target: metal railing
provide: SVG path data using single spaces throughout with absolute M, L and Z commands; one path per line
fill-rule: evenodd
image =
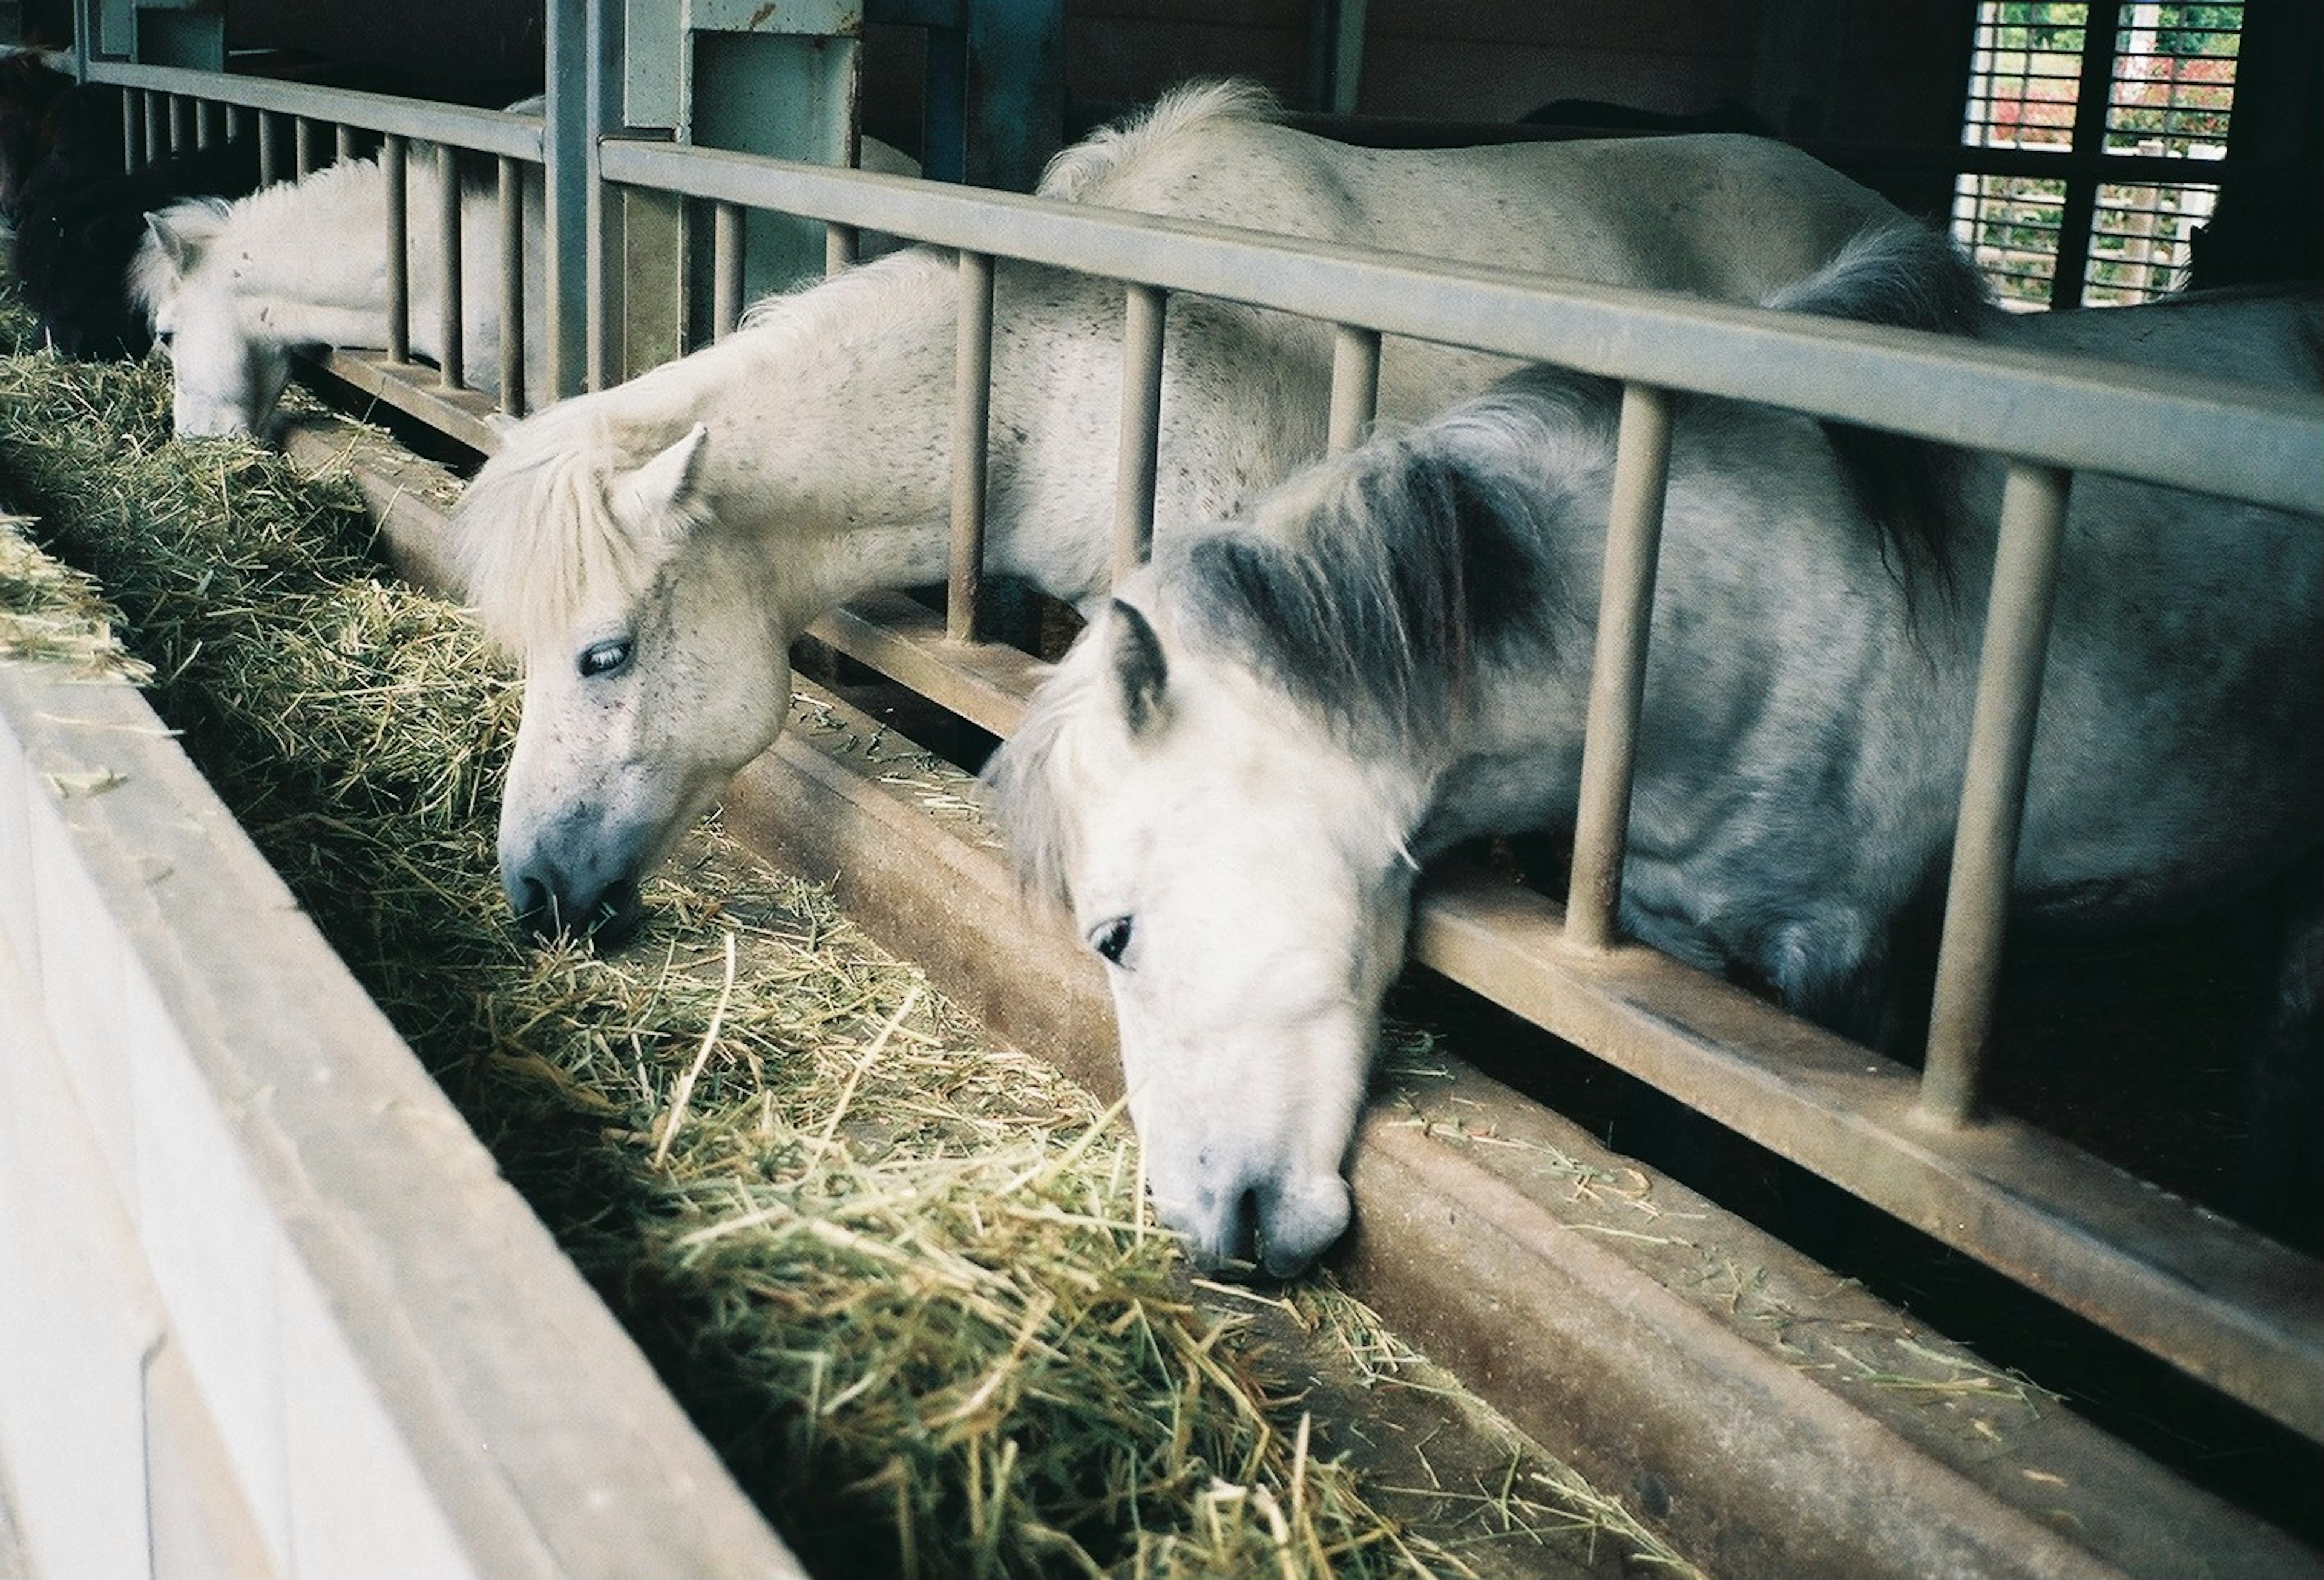
M 462 188 L 456 152 L 487 155 L 495 161 L 498 321 L 497 397 L 459 401 L 450 409 L 468 415 L 456 436 L 473 440 L 484 430 L 473 419 L 488 409 L 521 416 L 537 392 L 526 389 L 525 183 L 545 169 L 543 115 L 438 104 L 365 92 L 115 61 L 92 60 L 86 79 L 123 88 L 124 150 L 132 168 L 236 137 L 255 138 L 261 187 L 305 176 L 325 162 L 323 128 L 330 128 L 332 158 L 353 158 L 358 132 L 376 133 L 387 200 L 384 237 L 388 294 L 384 369 L 341 354 L 332 365 L 373 392 L 393 399 L 408 384 L 412 363 L 408 170 L 413 146 L 431 152 L 437 163 L 435 230 L 438 246 L 437 390 L 457 397 L 473 393 L 465 353 L 465 291 L 482 286 L 464 280 Z M 546 291 L 544 320 L 555 324 L 563 308 L 552 278 L 532 283 Z M 283 159 L 284 128 L 290 128 L 292 159 Z M 443 410 L 423 405 L 420 414 L 444 418 Z
M 1117 571 L 1137 565 L 1152 536 L 1163 329 L 1172 292 L 1296 313 L 1333 326 L 1330 448 L 1357 444 L 1374 416 L 1382 336 L 1400 335 L 1563 366 L 1619 381 L 1625 389 L 1571 889 L 1563 907 L 1517 890 L 1452 881 L 1424 898 L 1412 932 L 1416 958 L 2310 1437 L 2324 1440 L 2324 1277 L 2312 1261 L 2160 1193 L 2019 1121 L 1979 1112 L 1987 1040 L 2068 486 L 2081 469 L 2314 514 L 2324 468 L 2324 409 L 2273 390 L 1945 339 L 1328 244 L 1287 243 L 1250 232 L 604 134 L 605 106 L 552 102 L 549 122 L 243 79 L 106 65 L 90 74 L 145 93 L 138 126 L 173 138 L 179 115 L 152 110 L 154 93 L 212 99 L 494 153 L 502 160 L 505 235 L 511 163 L 547 162 L 550 201 L 552 340 L 597 307 L 572 290 L 574 150 L 586 147 L 586 257 L 602 271 L 604 198 L 613 186 L 678 195 L 713 206 L 712 335 L 730 334 L 742 309 L 742 210 L 768 209 L 825 224 L 831 267 L 842 267 L 866 230 L 954 249 L 961 280 L 948 613 L 940 632 L 843 611 L 816 632 L 983 728 L 1006 735 L 1022 714 L 1026 666 L 974 642 L 982 565 L 995 260 L 1021 260 L 1122 282 L 1125 326 L 1114 545 Z M 1681 391 L 1754 401 L 2004 456 L 2008 476 L 1924 1070 L 1892 1062 L 1618 940 L 1618 895 L 1667 459 L 1671 395 Z M 603 324 L 592 323 L 593 372 L 604 379 Z

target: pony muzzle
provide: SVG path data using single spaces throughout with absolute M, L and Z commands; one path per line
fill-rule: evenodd
M 1193 1202 L 1167 1199 L 1157 1192 L 1153 1204 L 1159 1221 L 1181 1236 L 1190 1264 L 1206 1275 L 1253 1270 L 1271 1279 L 1286 1280 L 1302 1272 L 1344 1234 L 1351 1218 L 1351 1198 L 1345 1180 L 1335 1174 L 1287 1180 L 1276 1176 L 1221 1190 L 1199 1189 Z
M 518 923 L 542 942 L 563 938 L 586 939 L 601 948 L 616 948 L 635 933 L 644 918 L 639 883 L 628 874 L 597 885 L 576 885 L 545 863 L 530 868 L 504 870 L 503 888 Z

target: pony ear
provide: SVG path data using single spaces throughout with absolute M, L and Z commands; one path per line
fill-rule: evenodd
M 632 474 L 624 487 L 624 501 L 641 520 L 665 519 L 682 510 L 693 487 L 694 473 L 707 432 L 706 425 L 696 421 L 682 437 L 650 459 Z
M 1136 608 L 1118 599 L 1111 601 L 1112 622 L 1110 661 L 1130 731 L 1134 736 L 1144 734 L 1166 721 L 1169 701 L 1167 694 L 1167 667 L 1159 640 L 1149 622 Z
M 143 216 L 150 233 L 181 276 L 190 272 L 200 256 L 204 240 L 175 224 L 164 213 L 148 212 Z

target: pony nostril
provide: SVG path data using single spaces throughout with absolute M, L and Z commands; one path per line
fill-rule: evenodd
M 550 887 L 538 878 L 524 877 L 515 880 L 509 888 L 512 907 L 520 924 L 538 938 L 553 939 L 564 930 L 558 906 Z

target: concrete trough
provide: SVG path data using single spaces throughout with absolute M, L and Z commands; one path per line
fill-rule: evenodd
M 40 1577 L 378 1576 L 381 1580 L 773 1577 L 803 1574 L 410 1050 L 383 1019 L 134 688 L 0 661 L 0 1470 L 29 1573 Z

